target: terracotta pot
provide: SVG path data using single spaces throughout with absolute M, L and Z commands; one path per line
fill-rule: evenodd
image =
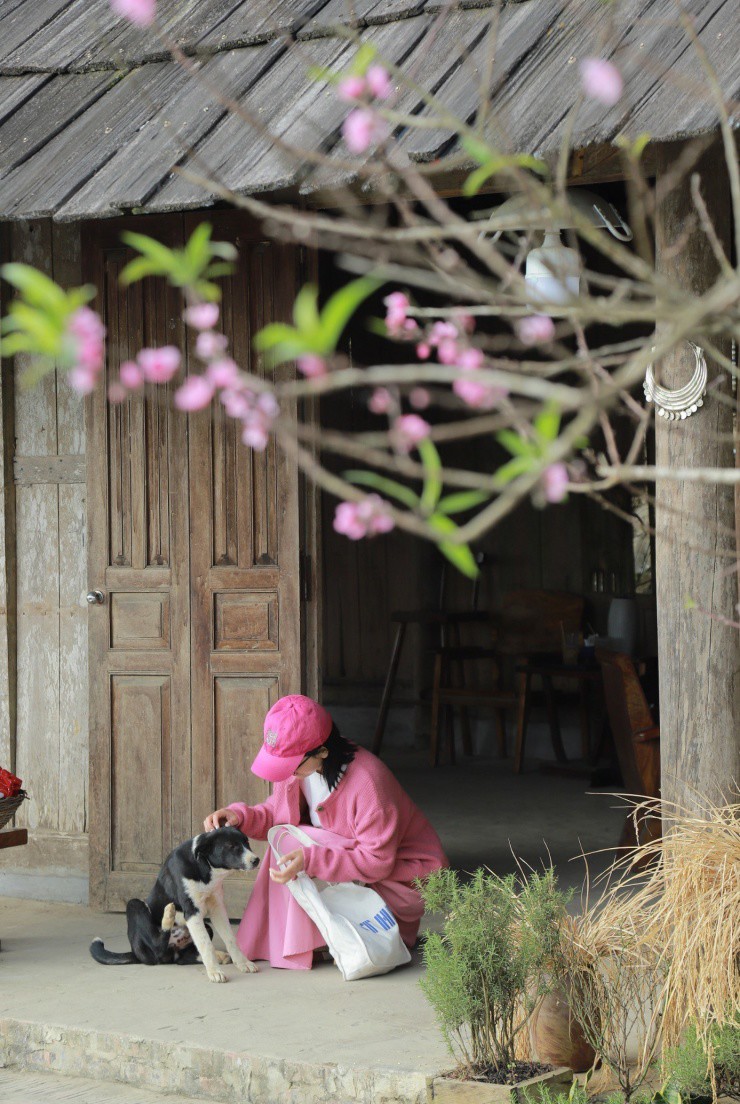
M 573 1017 L 566 993 L 563 988 L 557 988 L 542 999 L 533 1012 L 529 1024 L 530 1040 L 533 1060 L 558 1066 L 568 1066 L 575 1072 L 584 1072 L 592 1067 L 596 1053 L 584 1036 L 582 1029 Z

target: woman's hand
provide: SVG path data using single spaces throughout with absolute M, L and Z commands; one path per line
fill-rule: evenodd
M 279 860 L 280 870 L 270 868 L 269 872 L 272 880 L 280 884 L 284 884 L 294 879 L 298 874 L 304 870 L 305 866 L 304 854 L 302 849 L 287 853 Z
M 221 808 L 208 815 L 204 821 L 204 827 L 205 831 L 212 831 L 221 827 L 228 826 L 240 828 L 241 824 L 241 818 L 238 812 L 229 808 Z

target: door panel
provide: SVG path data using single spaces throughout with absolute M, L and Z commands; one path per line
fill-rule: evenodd
M 90 610 L 91 764 L 91 900 L 107 909 L 122 908 L 129 896 L 145 896 L 167 851 L 200 829 L 206 813 L 236 799 L 256 804 L 270 791 L 248 768 L 261 743 L 263 714 L 280 695 L 301 690 L 298 474 L 271 440 L 264 453 L 253 452 L 240 442 L 240 427 L 218 407 L 187 417 L 172 408 L 170 388 L 158 387 L 117 406 L 107 406 L 102 388 L 88 402 L 88 482 L 89 586 L 104 593 L 105 603 Z M 160 281 L 148 280 L 122 292 L 116 278 L 130 254 L 120 246 L 120 229 L 140 229 L 176 246 L 199 220 L 174 216 L 155 220 L 118 220 L 90 229 L 86 249 L 108 331 L 109 373 L 143 346 L 185 345 L 179 296 Z M 267 370 L 250 350 L 254 331 L 271 320 L 290 317 L 298 280 L 297 251 L 266 242 L 233 213 L 213 214 L 215 238 L 234 240 L 240 252 L 239 270 L 223 284 L 222 323 L 237 363 L 264 378 Z M 254 876 L 230 879 L 229 911 L 239 914 Z
M 262 744 L 263 715 L 281 695 L 300 691 L 300 648 L 298 492 L 298 470 L 279 453 L 272 437 L 264 453 L 250 450 L 240 442 L 240 426 L 218 409 L 190 417 L 191 591 L 192 633 L 193 775 L 192 795 L 195 830 L 209 810 L 238 799 L 253 804 L 265 799 L 270 787 L 250 773 L 249 765 Z M 239 269 L 228 283 L 222 303 L 222 324 L 238 364 L 264 379 L 268 371 L 252 349 L 252 336 L 270 319 L 289 318 L 297 286 L 296 251 L 249 235 L 228 215 L 215 223 L 216 237 L 235 241 L 239 252 Z M 227 903 L 232 914 L 239 914 L 246 898 L 242 877 L 227 882 Z

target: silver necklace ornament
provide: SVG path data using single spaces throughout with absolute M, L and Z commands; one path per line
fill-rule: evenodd
M 652 364 L 647 367 L 644 389 L 646 401 L 654 403 L 658 415 L 669 420 L 683 420 L 695 413 L 703 404 L 703 398 L 706 393 L 708 376 L 705 355 L 701 347 L 689 341 L 695 357 L 695 368 L 692 377 L 683 388 L 671 390 L 656 383 Z

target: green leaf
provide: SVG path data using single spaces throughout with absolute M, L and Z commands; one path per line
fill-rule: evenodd
M 533 422 L 534 428 L 540 440 L 548 443 L 554 441 L 557 437 L 560 429 L 561 415 L 559 409 L 556 404 L 550 403 L 537 415 Z
M 166 271 L 173 267 L 175 263 L 175 252 L 150 236 L 131 231 L 122 231 L 121 236 L 122 240 L 140 253 L 158 264 Z
M 410 509 L 417 510 L 420 505 L 419 497 L 409 488 L 402 484 L 374 472 L 362 470 L 351 470 L 343 473 L 343 477 L 346 481 L 357 485 L 369 487 L 388 497 L 394 498 Z
M 126 287 L 140 280 L 149 276 L 162 276 L 166 275 L 168 270 L 158 263 L 149 258 L 140 256 L 133 259 L 123 268 L 119 275 L 119 283 L 122 287 Z
M 184 252 L 195 274 L 199 273 L 209 262 L 211 257 L 210 238 L 213 229 L 207 221 L 197 225 L 184 247 Z
M 338 341 L 344 329 L 360 304 L 382 285 L 382 282 L 369 277 L 362 277 L 351 282 L 333 294 L 322 309 L 320 322 L 324 356 L 334 352 Z
M 318 286 L 311 284 L 307 284 L 300 289 L 294 301 L 293 316 L 297 329 L 305 334 L 318 329 L 320 325 L 318 306 Z
M 376 47 L 368 43 L 364 43 L 359 48 L 348 71 L 353 75 L 364 76 L 367 70 L 377 56 L 377 51 Z
M 67 300 L 65 293 L 54 281 L 41 272 L 31 266 L 16 262 L 3 264 L 0 274 L 22 294 L 27 302 L 34 306 L 50 309 L 59 308 L 65 309 Z
M 443 485 L 441 476 L 442 464 L 438 451 L 432 441 L 427 438 L 419 441 L 416 447 L 425 470 L 424 483 L 421 498 L 421 506 L 424 511 L 431 511 L 435 509 L 442 493 Z
M 491 497 L 489 493 L 478 491 L 464 491 L 451 494 L 440 499 L 437 505 L 437 513 L 448 515 L 463 512 L 474 508 L 488 501 Z
M 496 472 L 494 478 L 496 484 L 501 485 L 505 484 L 522 475 L 530 471 L 536 462 L 536 456 L 526 456 L 516 457 L 499 468 Z
M 209 248 L 211 256 L 218 257 L 225 261 L 232 262 L 237 261 L 239 256 L 237 248 L 233 243 L 224 241 L 211 242 Z
M 268 324 L 255 334 L 253 344 L 258 351 L 269 351 L 279 344 L 297 340 L 299 336 L 295 328 L 285 323 L 276 322 Z
M 469 546 L 464 544 L 456 544 L 446 541 L 440 541 L 438 546 L 443 555 L 463 574 L 468 578 L 475 579 L 479 574 L 479 570 L 472 552 Z M 458 531 L 458 526 L 448 517 L 436 513 L 429 518 L 430 525 L 440 533 L 452 533 Z
M 519 434 L 507 429 L 499 431 L 496 435 L 497 441 L 510 453 L 515 456 L 525 456 L 532 457 L 535 451 L 531 443 Z

